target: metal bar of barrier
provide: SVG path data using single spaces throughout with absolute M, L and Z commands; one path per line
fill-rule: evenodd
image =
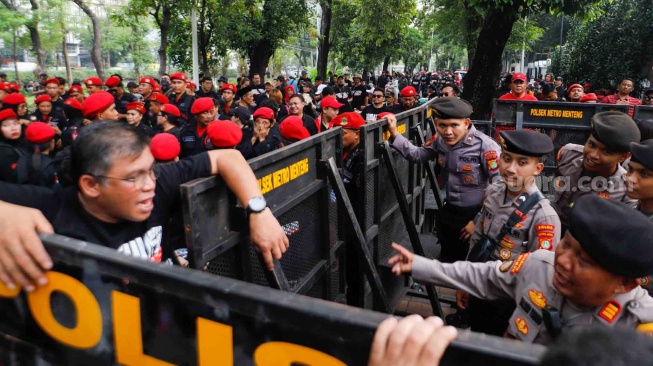
M 389 177 L 394 189 L 399 206 L 402 215 L 415 253 L 422 256 L 426 256 L 418 233 L 408 210 L 408 207 L 405 196 L 401 189 L 400 181 L 395 169 L 393 160 L 390 151 L 390 147 L 387 141 L 379 145 L 379 146 L 386 165 Z M 434 314 L 440 317 L 444 320 L 444 316 L 438 297 L 437 290 L 434 285 L 426 285 L 428 295 Z
M 439 211 L 443 208 L 443 203 L 441 197 L 441 192 L 437 183 L 437 180 L 430 161 L 424 163 L 427 175 L 433 191 L 435 200 Z M 424 137 L 423 133 L 420 126 L 415 127 L 418 138 L 418 146 L 422 146 L 425 144 Z

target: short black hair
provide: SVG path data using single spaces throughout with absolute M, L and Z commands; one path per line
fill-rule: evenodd
M 385 89 L 384 89 L 380 87 L 375 87 L 374 90 L 374 92 L 379 91 L 383 93 L 385 96 Z
M 270 108 L 274 113 L 274 117 L 276 121 L 276 119 L 279 108 L 279 104 L 277 102 L 270 98 L 264 98 L 259 105 L 260 108 L 265 107 Z
M 328 86 L 324 88 L 323 87 L 321 95 L 324 96 L 335 95 L 335 92 L 333 88 L 329 86 Z
M 203 83 L 205 81 L 213 81 L 211 77 L 209 76 L 205 76 L 201 79 L 200 83 Z
M 68 82 L 67 81 L 65 78 L 61 77 L 56 77 L 58 80 L 60 85 L 64 85 Z
M 305 103 L 306 102 L 302 95 L 298 94 L 293 94 L 288 98 L 288 102 L 289 101 L 294 98 L 298 98 L 303 102 Z
M 453 91 L 456 95 L 460 94 L 460 90 L 458 86 L 454 84 L 450 83 L 446 83 L 446 84 L 442 86 L 442 90 L 443 89 L 447 87 L 453 88 L 452 89 Z
M 556 86 L 550 83 L 545 83 L 545 84 L 542 88 L 542 93 L 545 95 L 547 95 L 552 92 L 557 92 Z

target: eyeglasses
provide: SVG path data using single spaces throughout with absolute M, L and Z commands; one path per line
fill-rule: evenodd
M 449 93 L 447 92 L 443 92 L 445 93 L 439 93 L 439 97 L 448 97 L 449 95 Z
M 653 100 L 653 96 L 644 96 L 644 100 L 649 101 Z
M 149 178 L 156 183 L 157 177 L 156 173 L 154 169 L 150 169 L 149 171 L 138 174 L 136 177 L 130 178 L 124 178 L 107 176 L 95 175 L 91 175 L 95 178 L 115 179 L 127 182 L 133 184 L 135 189 L 139 190 L 143 188 L 146 183 L 148 178 Z
M 388 98 L 394 98 L 394 95 L 385 95 L 386 100 Z
M 385 96 L 383 95 L 373 94 L 373 98 L 382 98 Z

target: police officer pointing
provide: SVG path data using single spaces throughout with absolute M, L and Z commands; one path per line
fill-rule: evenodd
M 436 128 L 438 133 L 436 139 L 428 142 L 422 147 L 416 147 L 397 131 L 396 119 L 388 120 L 388 127 L 391 134 L 392 146 L 407 159 L 413 161 L 425 161 L 437 159 L 437 167 L 440 171 L 443 182 L 447 183 L 447 198 L 442 211 L 437 214 L 437 235 L 442 247 L 440 259 L 444 262 L 452 262 L 465 259 L 468 251 L 467 239 L 472 232 L 463 230 L 468 224 L 473 225 L 471 221 L 480 210 L 485 191 L 492 179 L 499 180 L 498 158 L 501 150 L 498 144 L 473 126 L 469 118 L 473 111 L 472 106 L 464 100 L 453 98 L 440 98 L 431 105 L 436 116 Z

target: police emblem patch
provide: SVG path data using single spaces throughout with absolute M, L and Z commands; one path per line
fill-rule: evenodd
M 529 328 L 528 330 L 528 325 L 525 319 L 520 317 L 515 320 L 515 323 L 518 331 L 523 334 L 525 335 L 528 334 Z
M 639 284 L 642 286 L 647 286 L 650 282 L 650 280 L 648 276 L 646 276 L 639 279 Z
M 515 264 L 512 268 L 510 272 L 513 275 L 518 273 L 522 268 L 524 264 L 530 253 L 524 253 L 519 256 L 516 260 Z
M 542 308 L 547 305 L 546 304 L 546 299 L 542 292 L 534 290 L 529 290 L 528 293 L 530 299 L 533 304 L 540 308 Z
M 506 249 L 501 249 L 500 252 L 500 257 L 503 261 L 504 260 L 510 259 L 511 255 L 511 254 L 510 250 Z
M 341 119 L 340 125 L 343 126 L 347 125 L 348 123 L 347 118 L 344 117 L 342 118 Z
M 617 301 L 611 300 L 606 303 L 598 312 L 599 317 L 603 319 L 609 323 L 613 322 L 621 311 L 621 306 Z
M 463 180 L 465 184 L 472 184 L 473 182 L 473 178 L 470 176 L 467 175 L 463 177 Z
M 513 265 L 514 261 L 512 260 L 508 260 L 510 261 L 503 262 L 499 268 L 500 271 L 503 272 L 507 272 L 509 268 Z

